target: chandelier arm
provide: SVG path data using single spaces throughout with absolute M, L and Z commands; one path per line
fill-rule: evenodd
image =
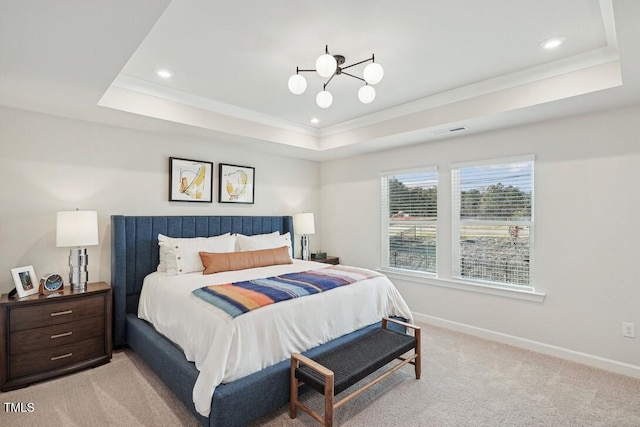
M 296 73 L 303 72 L 315 72 L 318 70 L 312 69 L 298 69 L 297 68 Z
M 361 61 L 350 65 L 349 66 L 341 67 L 343 70 L 351 67 L 356 66 L 369 61 L 374 61 L 374 57 L 372 55 L 372 57 Z
M 342 74 L 355 78 L 362 81 L 366 83 L 366 79 L 365 81 L 364 79 L 359 77 L 346 72 L 342 71 Z
M 324 90 L 326 90 L 326 87 L 331 81 L 336 74 L 334 73 L 329 79 L 325 84 L 324 82 L 323 89 Z

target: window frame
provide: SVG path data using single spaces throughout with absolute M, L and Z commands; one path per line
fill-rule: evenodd
M 438 192 L 440 182 L 438 166 L 432 165 L 429 166 L 383 171 L 379 173 L 381 194 L 380 200 L 381 204 L 380 214 L 381 220 L 381 270 L 391 272 L 396 272 L 402 274 L 414 275 L 426 277 L 437 277 L 438 263 L 437 235 L 438 233 L 440 212 L 436 203 L 436 220 L 415 221 L 416 225 L 428 225 L 435 224 L 436 242 L 436 253 L 435 272 L 423 271 L 391 266 L 389 262 L 390 256 L 390 241 L 389 228 L 392 222 L 389 217 L 389 203 L 390 201 L 388 187 L 389 178 L 399 175 L 424 174 L 434 174 L 436 181 L 436 188 Z
M 462 280 L 453 276 L 452 266 L 453 256 L 453 250 L 451 246 L 453 242 L 453 208 L 452 175 L 451 171 L 452 167 L 478 166 L 523 161 L 533 161 L 532 174 L 531 222 L 534 222 L 535 208 L 535 178 L 536 160 L 533 154 L 506 157 L 464 162 L 441 164 L 416 168 L 405 168 L 379 172 L 379 178 L 388 177 L 395 175 L 422 172 L 436 172 L 438 192 L 437 201 L 436 242 L 436 273 L 428 273 L 412 270 L 389 267 L 389 244 L 388 225 L 381 213 L 386 209 L 388 220 L 388 195 L 383 195 L 383 182 L 380 178 L 380 190 L 381 240 L 380 244 L 381 266 L 378 270 L 383 273 L 392 280 L 400 280 L 417 284 L 444 288 L 505 298 L 527 301 L 537 303 L 543 303 L 546 297 L 546 293 L 539 289 L 540 284 L 535 282 L 535 248 L 534 244 L 535 226 L 530 229 L 529 264 L 529 286 L 513 285 L 489 282 Z
M 475 285 L 505 288 L 534 292 L 535 250 L 534 242 L 535 230 L 535 155 L 529 155 L 499 158 L 495 158 L 459 163 L 453 163 L 449 165 L 451 185 L 451 279 L 460 282 Z M 499 165 L 517 164 L 518 163 L 531 163 L 531 211 L 529 220 L 494 220 L 460 219 L 460 212 L 461 204 L 455 200 L 460 198 L 460 170 L 466 168 Z M 498 226 L 524 226 L 529 228 L 529 241 L 528 256 L 529 260 L 528 273 L 529 280 L 527 284 L 517 284 L 470 278 L 461 275 L 460 232 L 464 225 L 483 226 L 487 225 Z

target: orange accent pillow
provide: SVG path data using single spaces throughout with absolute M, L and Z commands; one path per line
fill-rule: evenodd
M 204 268 L 203 274 L 211 274 L 219 272 L 241 270 L 250 268 L 292 263 L 287 245 L 279 248 L 240 252 L 220 253 L 199 252 L 200 257 Z

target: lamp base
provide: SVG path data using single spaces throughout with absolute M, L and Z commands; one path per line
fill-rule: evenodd
M 309 239 L 308 235 L 303 235 L 301 238 L 301 255 L 303 260 L 309 260 L 310 256 Z
M 88 280 L 88 272 L 87 268 L 88 262 L 88 257 L 86 248 L 73 248 L 70 250 L 69 261 L 70 270 L 69 277 L 69 282 L 73 291 L 86 291 L 86 287 Z

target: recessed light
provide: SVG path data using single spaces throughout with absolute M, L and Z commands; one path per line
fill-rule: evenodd
M 167 79 L 172 77 L 172 72 L 166 69 L 159 69 L 155 70 L 156 75 L 164 79 Z
M 554 37 L 546 40 L 540 43 L 540 45 L 543 49 L 548 50 L 552 50 L 558 47 L 562 44 L 563 44 L 567 37 L 559 36 L 558 37 Z
M 311 123 L 315 124 L 319 123 L 319 119 L 317 118 L 311 118 L 310 121 Z

